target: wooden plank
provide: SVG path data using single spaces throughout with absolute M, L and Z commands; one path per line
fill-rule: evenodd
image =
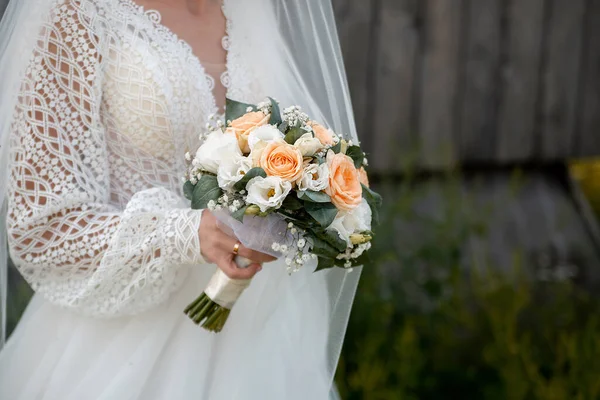
M 501 162 L 525 161 L 534 156 L 535 144 L 535 132 L 536 104 L 539 86 L 539 69 L 541 57 L 541 46 L 543 30 L 544 0 L 508 0 L 507 21 L 506 65 L 502 73 L 502 82 L 499 113 L 496 159 Z
M 579 74 L 581 66 L 581 57 L 586 0 L 552 0 L 550 3 L 551 9 L 550 13 L 551 17 L 549 24 L 549 36 L 547 50 L 547 62 L 544 67 L 545 73 L 543 78 L 542 129 L 542 156 L 544 160 L 560 159 L 569 157 L 573 153 L 576 134 L 578 111 Z
M 376 64 L 375 79 L 376 89 L 374 97 L 376 116 L 373 120 L 372 134 L 374 138 L 370 151 L 377 157 L 369 157 L 371 170 L 384 173 L 400 171 L 402 165 L 396 160 L 412 156 L 416 150 L 417 136 L 411 119 L 414 111 L 413 95 L 416 89 L 415 64 L 419 49 L 419 33 L 417 25 L 419 6 L 419 0 L 382 0 L 381 4 L 377 39 L 381 45 L 376 55 Z
M 431 168 L 438 168 L 453 164 L 457 157 L 455 146 L 458 134 L 455 130 L 456 115 L 455 106 L 457 99 L 459 70 L 460 34 L 462 8 L 457 1 L 448 1 L 426 0 L 425 13 L 425 38 L 422 83 L 422 91 L 420 107 L 419 127 L 422 165 Z
M 600 0 L 590 0 L 588 3 L 586 27 L 587 27 L 586 38 L 587 44 L 584 50 L 584 58 L 585 62 L 582 88 L 583 92 L 582 105 L 579 156 L 596 156 L 600 155 Z
M 368 57 L 370 45 L 370 34 L 373 10 L 376 0 L 332 0 L 336 16 L 338 32 L 343 52 L 352 99 L 357 127 L 359 135 L 368 151 L 372 140 L 371 132 L 366 128 L 369 106 L 369 65 L 373 62 Z
M 461 130 L 460 135 L 461 157 L 463 162 L 477 161 L 475 162 L 488 161 L 494 158 L 495 152 L 497 89 L 498 77 L 500 66 L 500 55 L 502 4 L 501 0 L 470 0 L 468 6 L 468 31 L 465 68 L 465 89 L 461 109 Z

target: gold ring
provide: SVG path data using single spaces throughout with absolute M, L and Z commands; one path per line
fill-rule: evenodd
M 242 243 L 238 242 L 236 243 L 235 244 L 233 250 L 233 254 L 237 255 L 239 251 L 240 245 Z

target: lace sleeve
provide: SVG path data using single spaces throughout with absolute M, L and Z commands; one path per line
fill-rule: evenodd
M 100 99 L 97 73 L 102 63 L 99 40 L 90 26 L 94 22 L 76 3 L 59 2 L 42 31 L 23 83 L 12 126 L 7 225 L 9 246 L 12 258 L 33 288 L 54 303 L 76 309 L 86 314 L 108 316 L 137 313 L 164 301 L 182 282 L 189 265 L 203 262 L 197 233 L 201 216 L 200 212 L 186 208 L 180 196 L 160 187 L 136 193 L 123 211 L 111 206 L 104 129 L 99 117 Z

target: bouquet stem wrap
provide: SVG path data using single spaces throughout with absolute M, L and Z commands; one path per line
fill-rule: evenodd
M 244 290 L 250 285 L 251 280 L 237 280 L 229 278 L 224 272 L 217 268 L 205 290 L 205 294 L 215 303 L 224 308 L 231 309 Z
M 204 328 L 213 332 L 220 332 L 225 324 L 232 308 L 242 293 L 250 284 L 251 280 L 237 280 L 229 278 L 223 271 L 217 269 L 208 284 L 203 294 L 200 296 L 186 308 L 184 312 L 197 324 L 201 323 Z M 241 266 L 245 265 L 249 265 L 247 260 L 241 257 L 236 257 L 236 263 Z
M 230 278 L 218 268 L 213 275 L 202 295 L 188 305 L 184 311 L 195 323 L 212 332 L 220 332 L 224 326 L 234 305 L 242 294 L 245 289 L 249 287 L 251 280 L 236 280 Z M 225 212 L 215 212 L 221 230 L 231 236 L 238 238 L 243 245 L 257 251 L 278 257 L 282 255 L 271 248 L 272 242 L 288 242 L 290 238 L 287 232 L 285 221 L 276 215 L 272 215 L 266 218 L 249 216 L 245 217 L 244 223 L 238 221 Z M 236 256 L 234 260 L 239 268 L 247 268 L 252 262 L 244 257 Z

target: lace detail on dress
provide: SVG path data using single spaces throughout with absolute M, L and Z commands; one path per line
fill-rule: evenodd
M 222 4 L 223 12 L 227 20 L 226 35 L 222 40 L 222 44 L 227 53 L 227 69 L 221 77 L 222 84 L 228 89 L 227 94 L 229 98 L 250 103 L 256 103 L 264 99 L 257 95 L 258 91 L 253 86 L 253 79 L 243 59 L 241 50 L 239 46 L 243 45 L 242 37 L 238 36 L 244 34 L 235 30 L 235 24 L 232 20 L 228 2 L 224 0 Z
M 181 194 L 180 178 L 184 172 L 183 157 L 185 149 L 197 146 L 197 127 L 202 126 L 213 108 L 200 63 L 180 41 L 175 41 L 157 26 L 160 16 L 134 8 L 125 0 L 119 2 L 96 0 L 59 0 L 44 25 L 23 82 L 12 125 L 8 214 L 7 218 L 9 245 L 13 260 L 34 289 L 53 302 L 91 315 L 108 316 L 137 313 L 162 302 L 181 284 L 192 264 L 203 263 L 197 234 L 202 213 L 189 209 Z M 239 60 L 235 68 L 243 67 Z
M 179 36 L 166 26 L 161 23 L 162 16 L 158 10 L 151 9 L 147 10 L 142 6 L 138 5 L 132 0 L 120 0 L 131 10 L 139 14 L 143 14 L 154 26 L 156 32 L 161 34 L 165 38 L 167 42 L 177 43 L 182 49 L 190 63 L 194 65 L 195 69 L 199 70 L 204 77 L 207 92 L 206 97 L 211 103 L 212 108 L 209 114 L 217 114 L 218 110 L 217 103 L 213 91 L 215 87 L 215 79 L 207 73 L 204 67 L 198 58 L 194 53 L 192 48 L 186 41 L 179 38 Z M 223 49 L 227 52 L 227 58 L 225 71 L 221 75 L 221 84 L 227 89 L 231 89 L 231 82 L 229 78 L 230 69 L 244 69 L 242 62 L 232 62 L 240 59 L 236 56 L 231 54 L 229 37 L 233 25 L 226 11 L 226 1 L 222 0 L 221 5 L 224 14 L 226 18 L 226 33 L 222 40 Z M 240 87 L 240 91 L 236 95 L 247 95 L 248 92 Z M 232 97 L 228 91 L 228 97 Z

